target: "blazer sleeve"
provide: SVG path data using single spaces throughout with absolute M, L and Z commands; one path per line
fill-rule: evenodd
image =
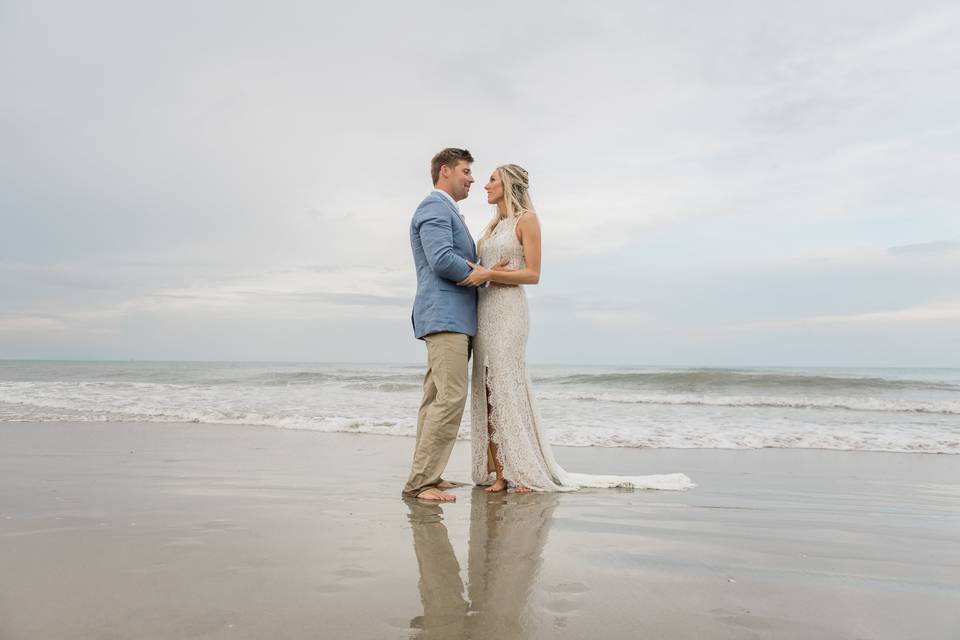
M 418 214 L 419 222 L 418 232 L 428 264 L 435 274 L 453 282 L 459 282 L 465 278 L 471 273 L 471 269 L 467 264 L 467 259 L 457 254 L 454 249 L 452 221 L 448 210 L 440 203 L 427 203 Z

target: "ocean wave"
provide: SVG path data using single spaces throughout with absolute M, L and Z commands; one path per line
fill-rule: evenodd
M 0 422 L 70 422 L 125 423 L 141 422 L 163 424 L 191 424 L 255 426 L 337 433 L 361 433 L 415 437 L 416 425 L 389 420 L 373 420 L 349 417 L 320 418 L 300 416 L 267 415 L 258 413 L 198 411 L 186 411 L 179 413 L 157 412 L 128 413 L 109 410 L 82 412 L 47 410 L 22 411 L 16 416 L 5 416 L 0 411 Z
M 263 373 L 246 380 L 237 381 L 244 384 L 270 386 L 311 385 L 318 384 L 378 384 L 421 385 L 424 374 L 384 373 L 361 372 L 348 370 L 329 372 L 301 371 L 289 372 L 271 372 Z
M 779 432 L 751 427 L 726 426 L 711 428 L 707 425 L 664 428 L 652 427 L 636 430 L 620 428 L 608 429 L 565 429 L 547 430 L 551 442 L 558 445 L 584 447 L 624 448 L 719 449 L 761 449 L 765 448 L 916 453 L 960 454 L 960 433 L 946 434 L 942 433 L 932 438 L 930 433 L 903 431 L 891 429 L 869 433 L 847 432 L 840 433 L 815 425 L 809 424 L 787 431 Z
M 885 398 L 821 397 L 716 396 L 685 394 L 632 394 L 540 391 L 536 396 L 543 400 L 566 400 L 648 405 L 670 405 L 804 409 L 829 409 L 851 411 L 960 415 L 960 402 L 942 401 L 920 401 Z
M 676 371 L 582 373 L 554 376 L 540 374 L 534 378 L 535 382 L 558 385 L 602 386 L 624 388 L 651 388 L 690 389 L 742 387 L 784 389 L 814 389 L 862 391 L 867 390 L 897 391 L 904 390 L 947 391 L 960 392 L 960 384 L 942 380 L 897 379 L 874 376 L 836 375 L 776 372 L 760 372 L 720 369 L 700 369 Z
M 388 381 L 364 381 L 347 384 L 345 388 L 364 391 L 374 391 L 390 393 L 418 391 L 422 389 L 422 384 L 418 383 L 411 383 Z
M 810 448 L 852 450 L 960 453 L 960 370 L 879 370 L 803 371 L 604 369 L 543 367 L 532 370 L 548 437 L 554 444 L 572 446 L 673 448 Z M 229 364 L 157 364 L 145 365 L 33 363 L 0 367 L 0 422 L 183 422 L 414 437 L 423 377 L 422 367 Z M 469 406 L 459 435 L 469 436 Z
M 839 433 L 815 424 L 797 425 L 790 430 L 780 432 L 748 427 L 720 426 L 707 422 L 668 427 L 661 426 L 598 428 L 546 427 L 547 437 L 553 445 L 564 446 L 613 448 L 742 449 L 776 448 L 917 453 L 960 454 L 960 432 L 934 434 L 908 430 L 888 429 L 872 433 L 850 432 Z M 417 424 L 410 418 L 392 420 L 343 416 L 320 418 L 304 416 L 286 416 L 255 413 L 203 411 L 128 413 L 113 411 L 74 412 L 45 410 L 21 411 L 16 417 L 7 415 L 0 403 L 0 422 L 95 422 L 112 423 L 137 422 L 251 426 L 335 433 L 350 433 L 415 437 Z M 469 440 L 469 420 L 465 420 L 458 434 L 459 440 Z

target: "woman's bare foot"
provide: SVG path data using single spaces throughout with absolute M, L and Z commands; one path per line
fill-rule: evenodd
M 501 492 L 507 489 L 507 483 L 504 478 L 500 478 L 495 481 L 495 483 L 486 488 L 485 487 L 485 491 L 491 493 Z
M 530 488 L 523 485 L 516 485 L 514 489 L 515 494 L 516 493 L 527 493 L 532 491 Z
M 439 502 L 451 502 L 456 501 L 456 496 L 442 492 L 438 488 L 432 487 L 417 494 L 416 498 L 418 499 Z

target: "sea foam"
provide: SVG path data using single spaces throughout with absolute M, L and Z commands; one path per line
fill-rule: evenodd
M 681 448 L 798 448 L 945 453 L 960 453 L 960 370 L 823 370 L 601 369 L 589 367 L 533 367 L 534 387 L 547 435 L 553 444 L 575 446 Z M 207 363 L 4 363 L 0 363 L 0 421 L 34 421 L 185 422 L 403 436 L 414 436 L 423 370 L 418 366 Z M 461 425 L 460 438 L 469 437 L 469 411 Z

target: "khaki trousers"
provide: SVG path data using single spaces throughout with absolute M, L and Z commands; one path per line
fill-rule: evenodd
M 416 441 L 411 472 L 403 491 L 403 495 L 415 496 L 427 488 L 434 487 L 439 483 L 453 448 L 463 415 L 467 393 L 470 338 L 464 334 L 449 332 L 429 334 L 424 338 L 428 354 L 428 368 L 424 381 L 423 397 L 418 414 Z

